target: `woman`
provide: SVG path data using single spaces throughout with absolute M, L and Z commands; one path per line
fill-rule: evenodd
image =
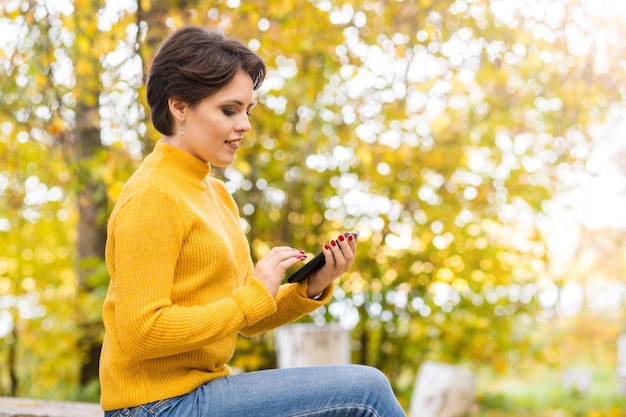
M 340 236 L 323 247 L 326 265 L 303 282 L 281 285 L 286 270 L 306 258 L 303 252 L 287 246 L 274 247 L 254 266 L 246 238 L 241 229 L 237 206 L 222 182 L 208 175 L 211 167 L 231 164 L 246 133 L 251 129 L 247 115 L 254 103 L 254 92 L 262 83 L 266 70 L 263 60 L 239 42 L 197 27 L 185 27 L 173 33 L 158 50 L 148 75 L 147 95 L 154 126 L 163 136 L 125 186 L 109 220 L 106 260 L 111 280 L 102 312 L 106 331 L 101 358 L 101 403 L 106 416 L 269 416 L 404 416 L 384 376 L 374 368 L 352 365 L 273 370 L 232 375 L 227 364 L 234 352 L 237 334 L 251 335 L 281 326 L 318 308 L 331 298 L 334 280 L 348 269 L 354 259 L 356 238 Z

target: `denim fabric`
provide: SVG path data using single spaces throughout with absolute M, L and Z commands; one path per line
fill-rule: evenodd
M 162 414 L 165 412 L 175 406 L 179 402 L 183 400 L 184 396 L 179 396 L 146 404 L 131 408 L 127 408 L 105 412 L 104 417 L 151 417 L 164 415 L 171 415 L 169 414 Z M 180 414 L 181 417 L 185 414 Z M 170 414 L 175 415 L 177 414 Z
M 378 369 L 357 365 L 333 365 L 329 366 L 282 369 L 251 372 L 220 378 L 204 385 L 188 394 L 132 408 L 106 412 L 104 417 L 407 417 L 397 401 L 386 377 Z

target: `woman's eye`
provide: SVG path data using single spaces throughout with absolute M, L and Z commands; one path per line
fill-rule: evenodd
M 232 116 L 236 114 L 236 111 L 232 109 L 227 108 L 223 108 L 225 109 L 222 109 L 223 113 L 227 116 Z

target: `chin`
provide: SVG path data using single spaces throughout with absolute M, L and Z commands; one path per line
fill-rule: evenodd
M 211 165 L 216 167 L 221 168 L 231 165 L 234 161 L 234 159 L 232 159 L 228 161 L 217 161 L 209 163 L 211 164 Z

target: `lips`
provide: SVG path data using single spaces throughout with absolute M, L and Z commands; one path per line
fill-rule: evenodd
M 224 142 L 235 149 L 238 149 L 240 144 L 242 140 L 243 139 L 239 138 L 234 140 L 228 140 Z

